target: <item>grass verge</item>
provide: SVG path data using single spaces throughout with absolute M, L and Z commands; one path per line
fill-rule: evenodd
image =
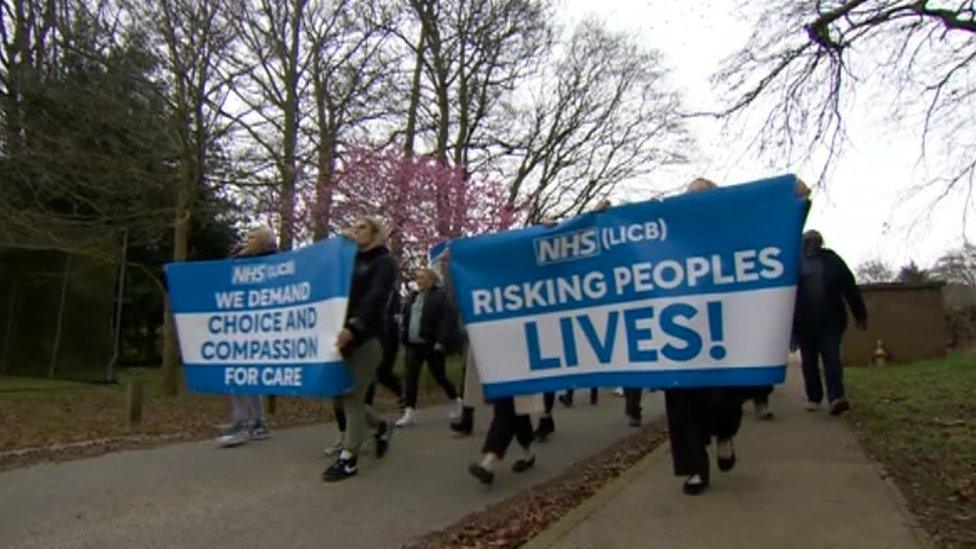
M 952 355 L 945 360 L 927 361 L 881 368 L 850 368 L 844 372 L 853 410 L 848 417 L 855 427 L 864 446 L 872 456 L 883 464 L 906 498 L 912 511 L 939 545 L 947 547 L 976 547 L 976 354 Z

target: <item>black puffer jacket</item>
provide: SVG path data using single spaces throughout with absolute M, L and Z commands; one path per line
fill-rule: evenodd
M 378 246 L 365 251 L 358 251 L 355 260 L 347 310 L 345 325 L 354 335 L 353 344 L 358 345 L 372 337 L 382 337 L 384 329 L 384 314 L 393 289 L 396 276 L 396 263 L 386 247 Z

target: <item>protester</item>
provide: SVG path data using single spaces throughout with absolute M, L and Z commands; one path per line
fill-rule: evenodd
M 867 311 L 853 275 L 841 257 L 831 250 L 823 247 L 824 241 L 819 232 L 811 230 L 803 234 L 803 255 L 797 293 L 793 327 L 794 347 L 798 346 L 800 351 L 807 399 L 807 411 L 819 410 L 824 394 L 818 363 L 822 357 L 830 415 L 840 415 L 850 408 L 844 392 L 842 366 L 840 360 L 840 349 L 842 337 L 847 325 L 846 301 L 859 329 L 865 330 L 867 326 Z
M 261 395 L 231 395 L 231 423 L 224 433 L 216 439 L 217 446 L 225 448 L 242 445 L 251 440 L 263 440 L 271 437 L 265 419 Z M 230 253 L 232 257 L 242 258 L 269 255 L 277 251 L 274 234 L 270 229 L 262 227 L 250 231 L 241 247 L 235 252 Z
M 369 427 L 375 427 L 376 457 L 382 457 L 388 450 L 391 430 L 385 421 L 380 420 L 375 411 L 365 403 L 365 392 L 375 378 L 382 355 L 381 339 L 383 331 L 384 311 L 391 294 L 396 276 L 396 264 L 385 245 L 387 234 L 384 225 L 377 218 L 363 217 L 357 221 L 347 235 L 358 247 L 348 299 L 346 319 L 337 337 L 336 343 L 354 380 L 353 389 L 336 399 L 337 408 L 345 415 L 345 429 L 342 449 L 334 463 L 323 472 L 323 480 L 329 482 L 342 480 L 356 474 L 358 454 Z
M 404 383 L 404 414 L 396 423 L 397 428 L 414 424 L 420 373 L 425 362 L 437 382 L 444 390 L 452 405 L 449 419 L 459 419 L 463 405 L 454 386 L 446 375 L 445 360 L 451 334 L 454 329 L 457 315 L 444 288 L 440 283 L 439 272 L 430 268 L 422 268 L 417 270 L 414 280 L 418 289 L 410 293 L 404 302 L 402 313 L 401 340 L 406 350 L 406 373 Z
M 736 457 L 733 440 L 741 424 L 743 402 L 756 388 L 693 388 L 669 389 L 665 391 L 665 402 L 675 476 L 687 476 L 682 489 L 688 496 L 702 493 L 709 484 L 709 459 L 707 448 L 714 436 L 716 443 L 717 465 L 721 471 L 730 471 L 736 463 Z M 686 193 L 701 192 L 716 188 L 715 183 L 700 177 L 689 184 Z M 805 197 L 810 193 L 805 184 L 798 181 L 795 189 L 798 196 Z

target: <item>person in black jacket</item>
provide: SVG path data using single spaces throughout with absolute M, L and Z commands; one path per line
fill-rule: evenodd
M 417 269 L 414 281 L 417 285 L 417 290 L 410 293 L 404 302 L 402 311 L 401 340 L 405 347 L 406 372 L 404 383 L 404 415 L 395 423 L 399 428 L 416 422 L 414 412 L 416 406 L 419 376 L 422 366 L 426 362 L 432 374 L 453 404 L 451 419 L 456 419 L 460 416 L 462 403 L 454 386 L 446 376 L 445 361 L 446 351 L 456 324 L 456 313 L 447 293 L 440 283 L 439 272 L 430 268 Z
M 388 426 L 365 401 L 366 390 L 374 380 L 382 355 L 381 339 L 384 329 L 384 314 L 396 277 L 396 263 L 385 246 L 387 230 L 377 218 L 364 217 L 357 221 L 346 236 L 356 242 L 358 249 L 355 260 L 344 325 L 337 337 L 336 344 L 354 380 L 354 386 L 350 391 L 336 399 L 336 406 L 346 419 L 346 427 L 343 439 L 343 449 L 334 463 L 323 474 L 323 480 L 329 482 L 342 480 L 356 474 L 358 451 L 366 436 L 368 426 L 375 428 L 376 454 L 380 458 L 387 452 L 391 431 Z
M 840 360 L 840 350 L 842 337 L 847 325 L 846 301 L 858 327 L 863 330 L 867 328 L 867 312 L 853 275 L 842 258 L 832 251 L 823 247 L 823 239 L 819 232 L 811 229 L 803 234 L 803 255 L 797 293 L 793 327 L 793 347 L 800 347 L 807 400 L 807 410 L 812 411 L 819 409 L 824 393 L 818 363 L 822 357 L 830 415 L 839 415 L 850 409 L 844 394 L 842 366 Z

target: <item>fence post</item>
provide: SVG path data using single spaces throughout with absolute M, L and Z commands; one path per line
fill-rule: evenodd
M 144 381 L 140 379 L 133 379 L 128 381 L 127 386 L 127 412 L 128 426 L 130 430 L 135 430 L 142 426 L 144 414 Z

